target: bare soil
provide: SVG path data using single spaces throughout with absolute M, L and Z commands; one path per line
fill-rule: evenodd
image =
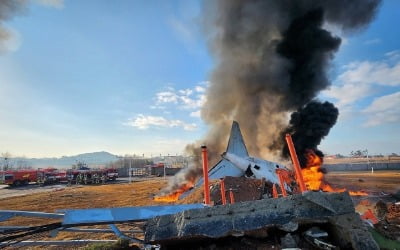
M 15 197 L 11 197 L 0 199 L 0 209 L 5 210 L 22 210 L 48 212 L 55 212 L 60 209 L 73 209 L 88 208 L 115 207 L 134 206 L 157 205 L 164 204 L 153 200 L 153 196 L 159 192 L 168 182 L 160 177 L 155 179 L 123 184 L 104 185 L 94 186 L 68 187 L 55 191 L 36 193 L 32 193 L 28 195 Z M 36 240 L 48 240 L 93 239 L 116 239 L 115 234 L 102 234 L 80 233 L 60 232 L 57 237 L 51 238 L 46 234 L 37 235 Z M 55 222 L 58 220 L 45 220 L 38 218 L 15 217 L 12 219 L 4 222 L 0 222 L 0 226 L 20 225 L 29 226 L 41 225 Z M 132 230 L 133 224 L 127 224 L 119 228 Z M 96 228 L 108 228 L 103 225 Z
M 366 171 L 358 172 L 330 172 L 325 175 L 325 179 L 331 184 L 336 187 L 343 187 L 347 189 L 356 191 L 361 190 L 371 193 L 394 193 L 400 189 L 400 171 L 375 171 L 373 173 Z
M 67 187 L 47 192 L 36 193 L 32 193 L 16 197 L 9 197 L 0 199 L 0 209 L 5 210 L 22 210 L 48 212 L 55 212 L 60 209 L 96 208 L 107 207 L 141 206 L 156 205 L 166 204 L 165 203 L 154 201 L 153 196 L 159 193 L 161 189 L 167 185 L 167 181 L 162 178 L 154 178 L 131 183 L 93 186 L 71 187 Z M 326 174 L 326 180 L 332 185 L 336 187 L 343 187 L 352 190 L 363 190 L 373 193 L 394 193 L 400 189 L 400 171 L 375 171 L 375 173 L 365 172 L 333 172 Z M 48 235 L 42 235 L 38 238 L 45 240 L 70 239 L 115 239 L 114 234 L 99 234 L 62 232 L 55 238 L 49 238 Z M 9 225 L 19 225 L 30 226 L 50 223 L 53 221 L 49 220 L 19 217 L 4 222 L 0 222 L 0 226 Z M 185 199 L 175 203 L 193 203 L 201 201 L 202 197 L 202 190 L 197 190 Z M 126 229 L 133 225 L 126 225 Z

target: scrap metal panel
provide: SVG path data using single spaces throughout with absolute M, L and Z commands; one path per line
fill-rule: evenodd
M 65 214 L 64 219 L 62 223 L 63 225 L 92 224 L 98 224 L 113 223 L 133 221 L 141 221 L 145 220 L 150 219 L 157 216 L 173 214 L 190 209 L 201 208 L 205 206 L 202 204 L 189 204 L 187 205 L 180 205 L 158 206 L 131 207 L 111 208 L 80 209 L 74 210 L 64 210 Z

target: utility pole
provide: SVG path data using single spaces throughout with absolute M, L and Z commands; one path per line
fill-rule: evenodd
M 4 184 L 5 182 L 5 175 L 4 168 L 4 164 L 1 164 L 1 184 Z
M 370 164 L 369 157 L 368 149 L 366 149 L 365 152 L 366 152 L 368 168 L 369 168 Z M 375 172 L 374 171 L 372 166 L 371 169 L 371 173 Z
M 163 169 L 164 175 L 164 179 L 166 179 L 166 163 L 164 160 Z
M 130 156 L 129 161 L 129 183 L 133 182 L 132 181 L 132 159 Z
M 4 184 L 5 182 L 5 171 L 8 170 L 8 158 L 6 155 L 4 158 L 4 162 L 5 163 L 1 164 L 2 169 L 1 170 L 2 174 L 1 177 L 1 183 Z

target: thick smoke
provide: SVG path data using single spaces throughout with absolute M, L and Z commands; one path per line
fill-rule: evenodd
M 289 125 L 281 134 L 282 139 L 286 133 L 292 134 L 292 139 L 296 148 L 296 149 L 301 166 L 305 167 L 307 160 L 305 156 L 308 149 L 313 150 L 318 156 L 323 157 L 323 153 L 319 150 L 317 148 L 323 138 L 328 135 L 330 128 L 336 123 L 339 113 L 338 109 L 331 103 L 327 102 L 322 103 L 317 101 L 312 101 L 292 114 Z M 289 156 L 288 146 L 285 143 L 282 154 L 287 157 Z
M 320 91 L 330 86 L 330 82 L 327 76 L 328 67 L 335 53 L 339 48 L 341 40 L 324 27 L 332 27 L 345 33 L 356 31 L 364 27 L 372 20 L 379 5 L 380 0 L 211 0 L 206 2 L 204 12 L 211 51 L 215 58 L 215 67 L 211 74 L 210 85 L 207 91 L 207 100 L 201 112 L 202 119 L 210 126 L 210 131 L 200 143 L 205 143 L 214 155 L 224 152 L 232 120 L 239 121 L 249 152 L 253 155 L 278 160 L 284 146 L 282 131 L 289 131 L 297 137 L 297 128 L 292 124 L 287 128 L 288 117 L 291 112 L 314 111 L 324 117 L 328 112 L 318 110 L 332 105 L 327 103 L 317 105 L 314 101 Z M 192 153 L 200 155 L 200 144 L 188 146 Z M 328 125 L 323 131 L 328 131 L 335 122 L 336 118 Z M 318 143 L 327 132 L 314 140 Z M 336 117 L 338 112 L 333 108 Z M 306 129 L 300 128 L 300 130 L 311 131 Z M 313 143 L 312 148 L 317 148 Z
M 323 10 L 320 8 L 309 11 L 304 15 L 294 19 L 287 30 L 283 34 L 282 40 L 277 47 L 277 52 L 291 62 L 288 72 L 290 76 L 289 87 L 282 104 L 286 105 L 282 108 L 289 109 L 297 107 L 301 107 L 306 104 L 315 97 L 317 93 L 330 85 L 325 73 L 329 59 L 333 57 L 333 53 L 339 48 L 340 42 L 340 38 L 332 36 L 328 31 L 322 29 L 323 19 Z
M 4 22 L 11 19 L 15 15 L 20 13 L 25 10 L 25 6 L 28 0 L 0 0 L 0 54 L 9 50 L 13 50 L 16 45 L 14 43 L 18 43 L 15 32 L 8 28 L 4 26 Z
M 369 22 L 374 15 L 379 2 L 375 0 L 370 1 L 360 0 L 352 1 L 322 0 L 318 1 L 298 0 L 240 1 L 225 0 L 221 1 L 210 1 L 206 7 L 210 12 L 209 21 L 211 48 L 216 58 L 217 65 L 211 76 L 211 84 L 207 94 L 207 101 L 202 111 L 202 118 L 211 126 L 211 130 L 205 141 L 208 146 L 215 145 L 217 152 L 223 152 L 231 121 L 236 119 L 241 126 L 251 154 L 258 156 L 270 157 L 282 149 L 281 131 L 287 126 L 287 113 L 300 109 L 316 97 L 320 91 L 331 85 L 326 74 L 330 61 L 340 45 L 340 39 L 324 28 L 325 24 L 335 25 L 345 31 L 357 30 Z

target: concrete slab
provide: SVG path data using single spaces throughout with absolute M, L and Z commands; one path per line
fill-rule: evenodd
M 360 221 L 354 229 L 350 224 L 341 231 L 349 236 L 342 239 L 346 239 L 339 243 L 345 246 L 351 245 L 355 249 L 379 249 L 356 213 L 350 197 L 347 193 L 329 193 L 315 192 L 315 193 L 295 195 L 284 198 L 274 199 L 268 199 L 238 203 L 184 211 L 173 215 L 160 216 L 149 220 L 146 225 L 145 236 L 145 242 L 153 244 L 164 244 L 175 243 L 178 241 L 187 241 L 193 239 L 215 239 L 232 236 L 243 236 L 250 232 L 271 228 L 275 228 L 284 232 L 293 232 L 297 230 L 300 225 L 316 223 L 329 223 L 335 226 L 343 227 L 343 223 L 334 224 L 335 217 L 346 215 L 351 217 L 353 221 Z M 363 248 L 366 244 L 370 248 Z

